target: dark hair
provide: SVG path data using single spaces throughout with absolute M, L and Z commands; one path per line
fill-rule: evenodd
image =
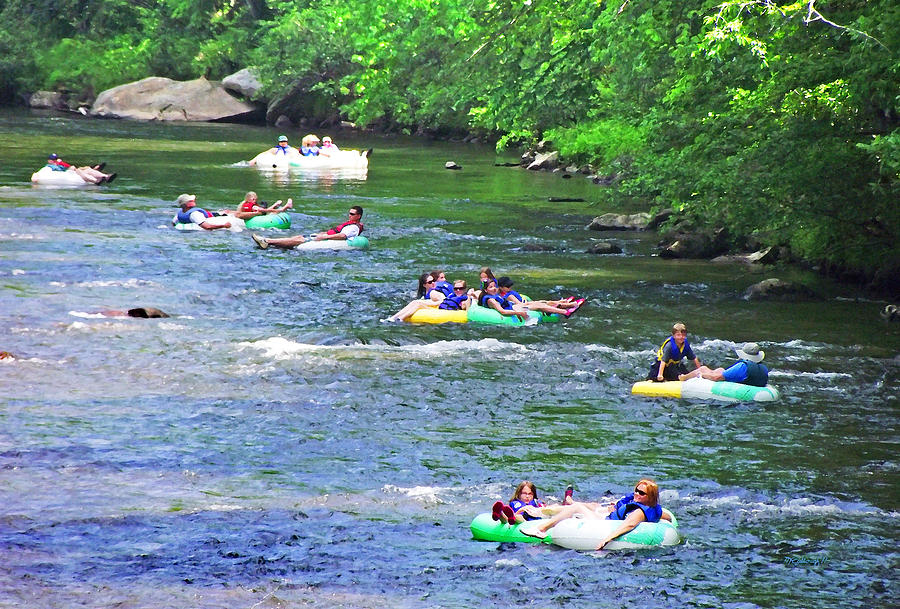
M 478 302 L 479 306 L 485 307 L 485 297 L 488 296 L 487 289 L 492 282 L 496 286 L 498 281 L 494 278 L 490 278 L 483 283 L 481 293 L 478 298 Z
M 353 205 L 350 209 L 353 210 L 357 210 L 360 216 L 361 218 L 363 214 L 363 209 L 361 206 L 357 205 Z
M 419 277 L 417 293 L 417 298 L 423 298 L 426 292 L 425 281 L 428 276 L 434 277 L 434 274 L 431 272 L 424 272 Z

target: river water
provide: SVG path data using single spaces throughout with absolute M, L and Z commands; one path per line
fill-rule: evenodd
M 0 266 L 3 344 L 17 358 L 0 363 L 0 607 L 392 607 L 618 607 L 631 604 L 666 607 L 888 607 L 897 596 L 899 323 L 889 327 L 877 315 L 884 302 L 857 299 L 852 291 L 790 267 L 751 272 L 742 266 L 652 258 L 653 234 L 609 234 L 626 252 L 605 258 L 583 253 L 601 235 L 582 230 L 591 217 L 607 210 L 584 203 L 552 203 L 547 197 L 598 198 L 590 181 L 496 166 L 491 149 L 400 138 L 333 134 L 339 146 L 375 149 L 366 176 L 299 175 L 284 179 L 233 164 L 270 145 L 279 131 L 253 126 L 142 124 L 6 111 L 0 114 Z M 593 553 L 472 541 L 467 524 L 523 479 L 535 480 L 543 499 L 559 498 L 568 482 L 582 499 L 626 492 L 643 475 L 660 482 L 662 502 L 678 516 L 685 542 L 673 548 Z M 534 297 L 585 295 L 588 305 L 566 322 L 525 328 L 380 324 L 413 296 L 416 275 L 436 267 L 474 283 L 483 264 Z M 725 365 L 733 342 L 759 341 L 783 398 L 778 403 L 731 405 L 632 398 L 629 385 L 644 375 L 654 350 L 678 320 L 686 322 L 701 360 Z M 168 226 L 178 193 L 191 192 L 209 209 L 236 205 L 249 189 L 266 201 L 294 198 L 293 232 L 323 229 L 345 219 L 349 205 L 363 205 L 370 250 L 346 252 L 260 251 L 245 232 L 178 233 Z M 32 186 L 28 179 L 50 151 L 79 163 L 103 161 L 120 176 L 106 188 L 56 189 Z M 751 303 L 740 298 L 747 285 L 771 276 L 807 282 L 823 297 L 803 303 Z M 147 320 L 98 316 L 99 310 L 157 306 L 173 317 Z M 443 169 L 447 159 L 461 164 L 462 172 Z

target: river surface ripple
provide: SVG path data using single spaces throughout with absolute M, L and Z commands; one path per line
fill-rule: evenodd
M 897 428 L 900 331 L 877 318 L 881 306 L 793 268 L 750 271 L 741 266 L 655 259 L 652 234 L 608 234 L 626 253 L 602 258 L 583 253 L 600 235 L 582 230 L 592 215 L 608 210 L 582 203 L 550 203 L 548 196 L 596 199 L 597 187 L 587 181 L 494 166 L 494 153 L 477 147 L 333 134 L 343 147 L 376 148 L 367 175 L 269 176 L 235 164 L 271 144 L 277 130 L 235 125 L 172 125 L 86 120 L 9 111 L 0 114 L 0 266 L 3 345 L 17 357 L 0 363 L 0 607 L 412 607 L 617 607 L 634 604 L 664 607 L 887 607 L 897 599 L 898 493 Z M 549 547 L 474 542 L 467 524 L 526 477 L 536 482 L 543 499 L 559 498 L 569 482 L 584 499 L 627 492 L 642 475 L 659 480 L 663 503 L 679 517 L 684 543 L 667 549 L 581 553 Z M 515 279 L 516 287 L 536 297 L 582 294 L 589 304 L 565 323 L 527 328 L 380 324 L 412 296 L 418 273 L 436 266 L 474 283 L 483 264 Z M 640 399 L 628 393 L 676 319 L 688 323 L 693 344 L 704 363 L 726 364 L 734 342 L 759 341 L 784 399 L 776 403 L 731 405 Z M 295 231 L 311 232 L 342 220 L 351 204 L 363 205 L 371 250 L 334 253 L 256 250 L 246 232 L 179 233 L 168 227 L 178 193 L 196 193 L 201 207 L 233 207 L 249 189 L 269 201 L 293 197 Z M 119 177 L 110 187 L 62 190 L 34 187 L 27 181 L 49 151 L 81 162 L 106 160 Z M 740 297 L 745 286 L 771 275 L 806 281 L 826 297 L 803 303 L 749 303 Z M 149 320 L 102 317 L 99 310 L 154 305 L 174 316 Z M 464 170 L 445 171 L 446 160 L 455 160 Z

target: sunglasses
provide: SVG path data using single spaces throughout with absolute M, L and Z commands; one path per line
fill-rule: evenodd
M 435 280 L 433 279 L 426 279 L 424 283 L 426 284 L 431 283 L 435 283 Z
M 634 491 L 635 494 L 642 496 L 646 496 L 647 494 L 646 492 L 637 488 L 635 488 Z
M 350 211 L 349 210 L 348 215 L 359 215 L 359 212 Z
M 454 286 L 453 289 L 456 290 L 464 290 L 467 288 L 464 286 Z

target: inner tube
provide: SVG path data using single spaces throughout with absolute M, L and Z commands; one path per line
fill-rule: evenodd
M 527 321 L 517 316 L 505 316 L 493 309 L 480 306 L 473 302 L 466 311 L 440 309 L 436 307 L 422 308 L 412 314 L 408 321 L 414 323 L 438 324 L 445 323 L 472 323 L 515 326 L 533 325 L 540 323 L 554 323 L 560 321 L 560 316 L 556 314 L 551 314 L 535 311 L 529 311 Z
M 74 171 L 54 171 L 49 166 L 45 166 L 31 175 L 31 183 L 44 185 L 63 186 L 74 186 L 97 185 L 93 183 L 86 181 L 82 178 Z
M 360 236 L 349 238 L 345 240 L 329 239 L 317 241 L 311 240 L 298 245 L 293 249 L 302 250 L 338 250 L 361 249 L 367 249 L 369 246 L 369 241 L 365 236 Z
M 228 230 L 232 232 L 241 232 L 244 228 L 244 221 L 229 215 L 222 215 L 220 216 L 214 216 L 206 219 L 206 221 L 213 225 L 221 225 L 227 222 L 231 223 L 231 226 Z M 172 221 L 174 229 L 181 231 L 201 231 L 206 230 L 197 224 L 193 223 L 181 223 L 177 222 L 177 216 L 175 216 Z
M 725 381 L 716 381 L 700 378 L 695 378 L 684 381 L 668 381 L 664 382 L 642 381 L 635 383 L 632 387 L 632 394 L 648 397 L 658 397 L 692 399 L 711 399 L 726 402 L 754 401 L 761 402 L 773 402 L 780 399 L 779 391 L 771 385 L 761 387 Z
M 541 521 L 527 521 L 523 523 L 512 525 L 493 520 L 491 513 L 483 513 L 476 516 L 469 526 L 475 540 L 496 542 L 547 543 L 575 550 L 592 551 L 623 521 L 599 519 L 568 518 L 550 529 L 546 538 L 541 539 L 527 535 L 522 531 L 539 525 Z M 672 512 L 664 508 L 662 509 L 672 518 L 671 522 L 662 520 L 657 523 L 642 522 L 629 532 L 616 538 L 605 546 L 604 550 L 631 549 L 677 545 L 681 541 L 677 520 Z
M 363 155 L 357 150 L 342 150 L 335 155 L 327 156 L 320 154 L 316 156 L 294 156 L 289 159 L 290 168 L 309 169 L 362 169 L 368 167 L 368 157 Z
M 285 229 L 289 229 L 291 225 L 291 215 L 285 212 L 274 214 L 263 214 L 243 220 L 245 227 L 249 229 L 261 229 L 266 228 Z

